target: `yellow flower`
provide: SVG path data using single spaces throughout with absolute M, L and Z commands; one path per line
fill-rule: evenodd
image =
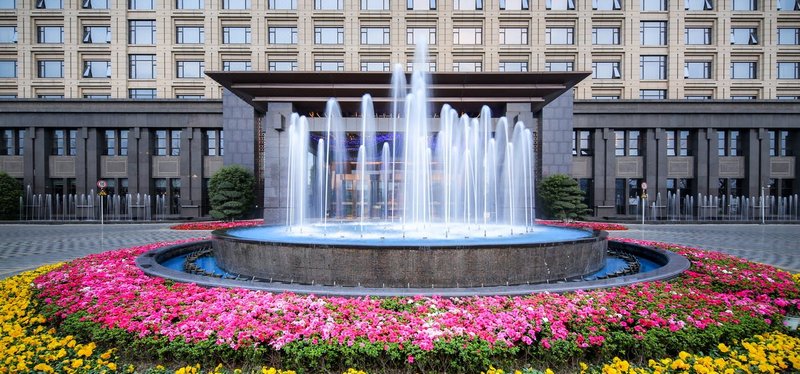
M 35 370 L 47 373 L 54 373 L 54 369 L 50 366 L 46 364 L 42 363 L 41 363 L 34 366 L 34 370 Z
M 82 365 L 83 367 L 83 360 L 81 359 L 77 359 L 72 361 L 71 367 L 76 369 L 81 367 Z
M 545 374 L 554 374 L 554 373 L 551 369 L 547 368 L 545 371 Z
M 731 350 L 723 343 L 719 343 L 718 346 L 718 350 L 722 353 L 727 353 Z
M 115 371 L 117 370 L 117 365 L 115 363 L 111 362 L 106 365 L 110 370 Z

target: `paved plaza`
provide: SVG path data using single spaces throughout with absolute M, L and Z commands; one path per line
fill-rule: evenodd
M 0 279 L 46 264 L 70 260 L 106 250 L 156 242 L 209 236 L 209 231 L 177 231 L 168 229 L 171 224 L 109 224 L 103 225 L 91 224 L 38 225 L 32 224 L 0 224 Z M 628 225 L 629 231 L 610 231 L 611 236 L 678 243 L 711 250 L 716 250 L 755 261 L 770 264 L 794 272 L 800 272 L 800 225 L 744 225 L 740 224 L 658 225 Z

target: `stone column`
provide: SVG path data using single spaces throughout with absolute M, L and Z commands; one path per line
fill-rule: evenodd
M 35 162 L 37 152 L 41 158 L 43 154 L 43 150 L 35 148 L 36 130 L 34 127 L 28 127 L 23 140 L 24 153 L 23 158 L 24 171 L 23 169 L 24 177 L 23 183 L 25 188 L 24 192 L 27 192 L 27 187 L 29 184 L 33 190 L 34 186 L 34 172 L 36 168 Z M 37 174 L 43 171 L 37 170 Z
M 694 139 L 695 145 L 694 149 L 698 150 L 695 159 L 695 182 L 691 193 L 695 195 L 699 192 L 707 193 L 709 184 L 709 178 L 713 168 L 719 168 L 718 156 L 716 147 L 709 147 L 709 141 L 716 141 L 717 134 L 716 130 L 710 129 L 698 129 L 696 138 Z M 715 176 L 718 173 L 714 172 Z
M 759 130 L 755 129 L 746 130 L 744 155 L 745 153 L 745 175 L 744 186 L 741 186 L 747 196 L 760 196 L 760 188 L 763 184 L 761 178 L 761 159 L 769 159 L 769 153 L 768 134 L 765 134 L 767 139 L 766 149 L 761 147 Z
M 255 163 L 257 158 L 255 148 L 255 141 L 256 137 L 255 128 L 255 112 L 254 108 L 225 88 L 223 91 L 223 124 L 225 147 L 225 152 L 223 156 L 223 162 L 225 166 L 235 165 L 239 165 L 252 172 L 255 171 Z
M 268 224 L 274 224 L 285 223 L 287 204 L 286 198 L 287 194 L 287 184 L 289 141 L 287 131 L 292 110 L 291 103 L 268 103 L 268 110 L 262 119 L 264 134 L 264 176 L 263 207 L 264 221 Z
M 48 180 L 49 170 L 49 156 L 51 152 L 50 147 L 50 143 L 47 138 L 48 138 L 47 129 L 40 127 L 35 129 L 35 136 L 33 140 L 34 147 L 26 152 L 34 153 L 34 174 L 33 193 L 45 193 L 45 187 Z
M 572 147 L 573 113 L 573 97 L 572 90 L 568 90 L 541 110 L 541 119 L 537 125 L 538 129 L 539 141 L 541 152 L 539 169 L 542 177 L 554 174 L 570 174 L 572 167 L 572 158 L 571 151 Z
M 186 128 L 182 129 L 181 144 L 181 160 L 180 164 L 181 186 L 181 215 L 187 217 L 199 217 L 201 214 L 200 206 L 202 189 L 201 190 L 202 176 L 202 172 L 203 138 L 202 129 L 198 128 Z

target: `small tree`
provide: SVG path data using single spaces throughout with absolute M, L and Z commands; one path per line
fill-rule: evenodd
M 537 195 L 542 203 L 545 216 L 549 218 L 577 220 L 583 219 L 589 212 L 588 207 L 584 202 L 584 193 L 573 178 L 562 174 L 555 174 L 544 178 L 540 183 Z
M 254 199 L 254 177 L 250 172 L 241 166 L 237 165 L 223 167 L 211 177 L 208 186 L 208 191 L 211 209 L 209 214 L 216 219 L 225 220 L 231 220 L 242 217 L 250 211 L 252 207 Z
M 20 200 L 21 195 L 22 197 L 22 185 L 14 178 L 4 172 L 0 172 L 0 219 L 7 220 L 11 220 L 18 219 Z

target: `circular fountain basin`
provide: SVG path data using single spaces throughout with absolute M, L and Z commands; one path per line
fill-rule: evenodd
M 547 226 L 528 227 L 503 225 L 429 224 L 423 228 L 387 223 L 360 224 L 356 223 L 339 223 L 296 226 L 271 226 L 217 230 L 212 233 L 214 255 L 220 268 L 237 275 L 293 284 L 326 285 L 385 288 L 453 288 L 503 286 L 541 283 L 578 277 L 598 271 L 604 266 L 607 243 L 606 233 Z

